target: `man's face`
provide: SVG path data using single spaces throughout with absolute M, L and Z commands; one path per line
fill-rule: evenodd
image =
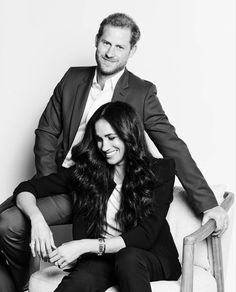
M 98 69 L 99 74 L 110 76 L 122 70 L 126 65 L 128 60 L 134 53 L 136 49 L 136 45 L 131 49 L 130 41 L 131 35 L 131 31 L 129 28 L 125 28 L 115 27 L 110 25 L 106 25 L 103 30 L 103 34 L 100 38 L 96 40 L 96 58 Z

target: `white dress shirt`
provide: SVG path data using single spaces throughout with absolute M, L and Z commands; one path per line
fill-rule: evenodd
M 106 238 L 109 238 L 115 236 L 119 236 L 122 232 L 120 226 L 116 220 L 116 215 L 117 213 L 120 208 L 121 198 L 121 190 L 122 184 L 117 184 L 110 197 L 107 204 L 107 210 L 106 215 L 107 227 L 104 234 L 102 235 Z

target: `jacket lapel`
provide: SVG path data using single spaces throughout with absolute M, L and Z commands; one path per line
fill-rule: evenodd
M 127 69 L 126 68 L 123 74 L 118 81 L 113 94 L 112 101 L 120 101 L 125 102 L 127 97 L 128 89 L 128 85 L 129 73 Z
M 75 99 L 74 98 L 73 110 L 71 118 L 71 123 L 69 135 L 69 144 L 67 145 L 71 145 L 73 141 L 79 126 L 85 107 L 86 103 L 92 83 L 95 71 L 95 67 L 94 67 L 84 76 L 78 81 L 78 85 L 77 87 Z

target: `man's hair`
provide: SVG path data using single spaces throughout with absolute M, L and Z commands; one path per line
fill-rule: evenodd
M 106 25 L 110 25 L 115 27 L 126 28 L 130 28 L 131 32 L 131 36 L 130 41 L 131 48 L 136 45 L 136 44 L 140 38 L 141 32 L 140 34 L 140 30 L 138 26 L 132 18 L 127 15 L 123 13 L 115 13 L 110 15 L 103 20 L 100 25 L 99 30 L 97 34 L 97 40 L 99 40 L 103 33 L 104 28 Z

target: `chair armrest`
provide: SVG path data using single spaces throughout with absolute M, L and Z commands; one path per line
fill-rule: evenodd
M 195 243 L 199 242 L 205 239 L 211 235 L 215 231 L 216 226 L 215 220 L 211 219 L 205 224 L 197 230 L 191 234 L 185 237 L 183 241 L 183 252 L 182 271 L 181 292 L 193 292 L 193 269 L 194 251 L 194 247 Z M 213 242 L 212 240 L 213 246 L 213 253 L 214 271 L 218 270 L 214 274 L 217 280 L 221 283 L 217 283 L 218 291 L 223 291 L 223 271 L 222 264 L 221 247 L 221 243 L 220 238 L 214 237 Z M 230 192 L 226 192 L 224 195 L 224 199 L 220 206 L 227 211 L 229 210 L 232 205 L 234 201 L 234 194 Z
M 205 239 L 215 230 L 216 226 L 215 220 L 213 219 L 211 219 L 205 224 L 203 226 L 193 233 L 189 235 L 184 238 L 184 244 L 193 244 L 197 242 L 201 241 Z M 224 199 L 220 205 L 224 210 L 228 211 L 232 205 L 234 201 L 234 194 L 230 192 L 225 192 L 224 197 Z

